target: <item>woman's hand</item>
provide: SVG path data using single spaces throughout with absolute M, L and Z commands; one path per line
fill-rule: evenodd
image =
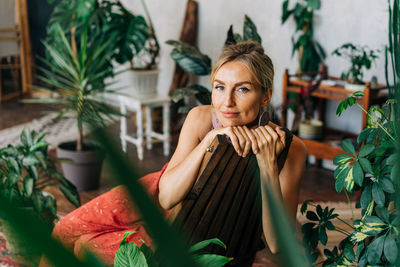
M 258 164 L 260 168 L 260 171 L 269 177 L 277 177 L 278 175 L 277 156 L 281 153 L 285 146 L 285 132 L 278 127 L 274 129 L 267 125 L 263 126 L 250 130 L 255 137 L 257 145 L 259 151 L 255 152 L 257 159 Z
M 218 135 L 227 135 L 230 139 L 233 146 L 235 150 L 239 156 L 246 157 L 252 148 L 254 152 L 258 150 L 255 134 L 250 133 L 252 132 L 245 126 L 232 126 L 230 127 L 218 128 L 213 130 L 208 133 L 206 137 L 209 141 L 208 142 L 210 146 L 213 139 Z

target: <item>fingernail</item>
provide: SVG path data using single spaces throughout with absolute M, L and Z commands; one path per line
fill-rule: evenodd
M 255 149 L 254 154 L 257 154 L 258 152 L 258 150 L 256 150 Z

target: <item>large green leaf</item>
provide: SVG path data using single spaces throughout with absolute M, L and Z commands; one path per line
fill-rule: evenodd
M 383 191 L 381 186 L 377 183 L 374 183 L 372 186 L 372 196 L 374 200 L 378 205 L 383 206 L 385 202 L 385 195 Z
M 72 185 L 67 186 L 63 184 L 60 186 L 60 190 L 68 200 L 70 202 L 77 207 L 81 205 L 80 200 L 79 194 L 78 193 L 76 187 L 71 184 Z
M 209 75 L 211 71 L 211 59 L 207 55 L 203 54 L 195 47 L 185 43 L 177 41 L 169 40 L 165 43 L 175 46 L 174 47 L 170 54 L 172 58 L 181 68 L 190 73 L 198 75 Z
M 190 247 L 189 252 L 192 253 L 196 252 L 212 244 L 218 245 L 226 249 L 226 248 L 225 244 L 219 239 L 217 238 L 214 238 L 202 241 L 201 241 L 195 244 Z
M 28 166 L 38 164 L 39 162 L 39 160 L 32 154 L 31 154 L 27 155 L 27 156 L 23 158 L 22 163 L 24 166 Z
M 33 139 L 32 136 L 31 131 L 26 127 L 25 126 L 20 136 L 20 141 L 21 139 L 22 144 L 28 147 L 32 146 Z
M 385 236 L 378 236 L 368 247 L 368 262 L 372 264 L 376 264 L 379 261 L 383 251 L 383 247 L 385 239 Z
M 372 174 L 373 172 L 372 167 L 370 161 L 366 158 L 359 158 L 359 162 L 362 168 L 365 173 L 370 173 Z
M 363 181 L 364 177 L 364 174 L 362 169 L 360 163 L 357 162 L 352 166 L 353 170 L 354 180 L 357 185 L 362 186 Z
M 320 1 L 321 0 L 307 0 L 307 6 L 314 10 L 316 10 L 320 9 L 321 4 Z
M 388 234 L 385 239 L 383 251 L 385 256 L 391 264 L 395 264 L 397 257 L 398 253 L 398 249 L 395 241 L 391 234 Z
M 254 41 L 260 44 L 261 44 L 262 41 L 260 36 L 257 31 L 256 25 L 253 22 L 247 15 L 245 15 L 243 27 L 243 37 L 244 41 Z
M 199 254 L 201 255 L 197 255 L 193 256 L 194 262 L 199 266 L 216 267 L 220 267 L 225 265 L 233 259 L 221 255 L 213 254 Z
M 333 163 L 336 165 L 341 165 L 346 163 L 352 159 L 353 158 L 349 155 L 345 154 L 340 154 L 338 155 L 334 158 Z
M 366 209 L 371 201 L 372 195 L 372 185 L 367 185 L 364 187 L 364 191 L 363 189 L 360 200 L 361 207 L 364 209 Z
M 381 185 L 382 190 L 388 193 L 395 193 L 394 185 L 393 184 L 391 180 L 387 178 L 381 178 L 379 182 L 380 186 Z
M 207 105 L 211 104 L 211 94 L 209 90 L 207 88 L 200 85 L 195 84 L 188 87 L 181 88 L 174 90 L 173 94 L 172 95 L 172 100 L 177 103 L 178 102 L 186 97 L 188 97 L 195 96 L 197 100 L 199 100 L 200 104 Z
M 143 253 L 135 243 L 132 242 L 128 243 L 121 244 L 119 248 L 115 254 L 114 263 L 114 267 L 148 267 L 146 259 Z
M 367 144 L 363 146 L 360 151 L 358 155 L 358 157 L 364 157 L 368 155 L 372 152 L 374 151 L 375 146 L 371 144 Z
M 310 266 L 301 249 L 299 245 L 298 241 L 295 237 L 296 235 L 294 230 L 294 226 L 289 222 L 291 222 L 281 201 L 279 201 L 274 191 L 271 190 L 271 188 L 264 179 L 261 179 L 261 185 L 264 190 L 261 191 L 265 194 L 263 196 L 267 201 L 274 230 L 275 230 L 277 240 L 280 253 L 278 255 L 284 267 L 285 266 L 295 266 L 297 267 Z
M 23 186 L 26 196 L 29 197 L 32 195 L 34 187 L 34 179 L 29 177 L 28 177 L 24 179 L 23 180 Z
M 340 145 L 345 152 L 351 155 L 355 155 L 356 154 L 354 146 L 350 140 L 346 139 L 345 141 L 344 139 Z

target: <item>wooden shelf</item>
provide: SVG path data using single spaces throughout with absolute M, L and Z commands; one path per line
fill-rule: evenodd
M 313 140 L 302 138 L 302 139 L 306 146 L 308 154 L 315 156 L 317 160 L 324 159 L 329 160 L 333 160 L 337 154 L 346 153 L 337 145 L 344 139 L 356 139 L 358 135 L 335 129 L 329 129 L 325 128 L 323 134 L 323 140 Z M 323 120 L 325 111 L 325 100 L 338 101 L 342 101 L 352 95 L 354 91 L 348 90 L 341 86 L 330 86 L 321 84 L 315 91 L 311 93 L 311 96 L 318 99 L 318 119 Z M 357 99 L 357 102 L 367 111 L 371 105 L 379 104 L 379 105 L 383 104 L 387 98 L 387 92 L 383 91 L 388 87 L 384 84 L 380 84 L 375 88 L 371 88 L 370 83 L 366 83 L 363 90 L 364 96 Z M 292 92 L 298 94 L 302 93 L 302 88 L 305 88 L 309 86 L 309 82 L 298 79 L 298 75 L 289 75 L 288 71 L 286 68 L 283 78 L 283 106 L 287 106 L 287 93 Z M 337 77 L 327 76 L 326 67 L 323 67 L 320 74 L 330 80 L 341 80 Z M 281 125 L 287 127 L 286 123 L 287 117 L 287 109 L 282 111 Z M 366 114 L 362 113 L 362 128 L 364 128 L 367 124 Z

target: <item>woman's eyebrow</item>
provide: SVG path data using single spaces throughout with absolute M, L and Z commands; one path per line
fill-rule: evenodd
M 243 82 L 239 82 L 235 84 L 237 86 L 245 84 L 248 84 L 253 85 L 253 83 L 249 81 L 241 81 Z
M 234 86 L 239 86 L 244 84 L 248 84 L 253 85 L 253 83 L 249 81 L 242 81 L 234 84 L 236 85 Z M 224 82 L 217 79 L 213 79 L 215 80 L 213 81 L 221 84 L 225 84 Z

